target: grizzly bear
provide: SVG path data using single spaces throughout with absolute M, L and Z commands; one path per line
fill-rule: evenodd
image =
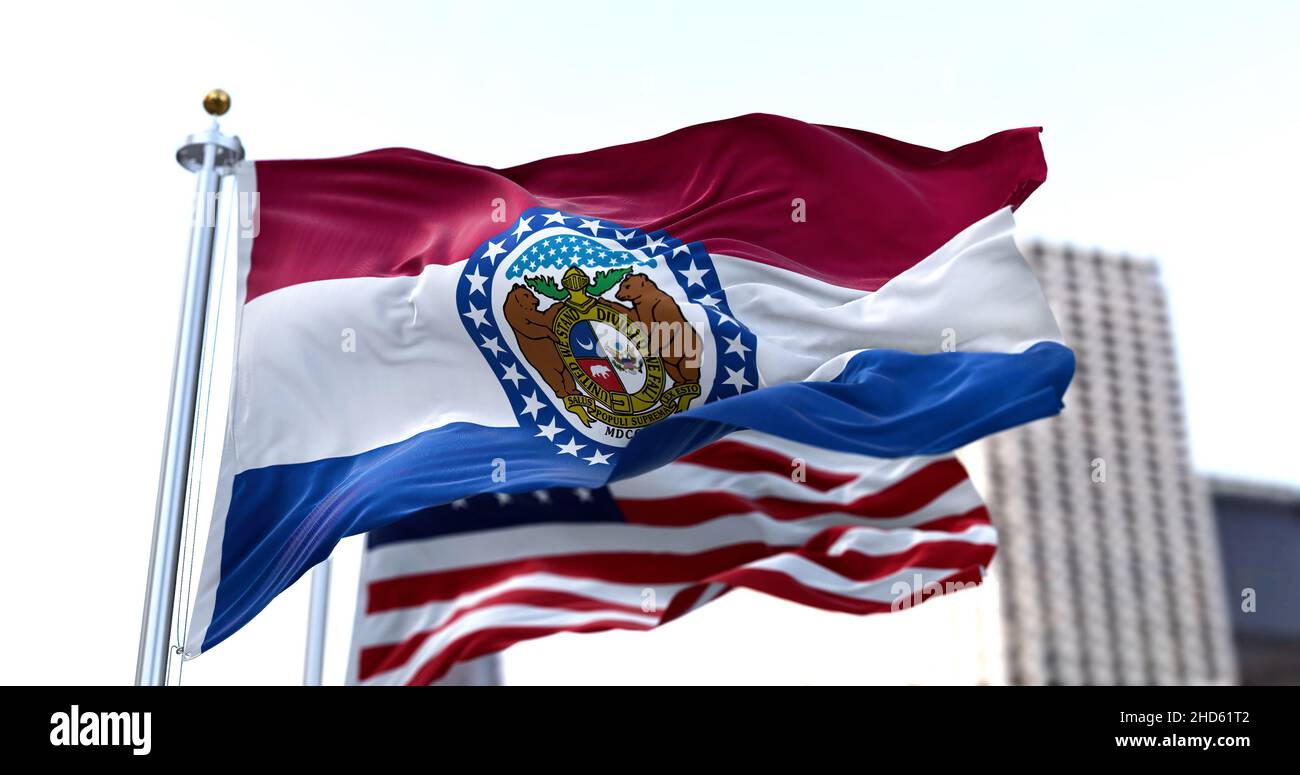
M 621 282 L 616 293 L 616 299 L 633 303 L 633 310 L 629 318 L 645 326 L 651 355 L 661 359 L 668 374 L 676 385 L 698 383 L 702 344 L 699 336 L 683 315 L 675 300 L 667 293 L 663 291 L 645 274 L 631 274 Z
M 558 398 L 563 399 L 578 392 L 575 381 L 566 368 L 557 348 L 559 338 L 552 328 L 552 324 L 562 305 L 555 304 L 545 311 L 539 311 L 539 301 L 535 294 L 522 284 L 515 284 L 509 292 L 503 305 L 504 316 L 516 335 L 521 354 L 539 373 Z

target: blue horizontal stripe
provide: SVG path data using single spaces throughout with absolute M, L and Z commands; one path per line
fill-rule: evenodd
M 1002 430 L 1058 413 L 1076 364 L 1072 350 L 1057 343 L 1041 342 L 1022 353 L 946 353 L 919 355 L 895 350 L 866 350 L 852 357 L 841 374 L 831 381 L 783 383 L 711 403 L 668 418 L 638 433 L 624 453 L 622 477 L 643 473 L 731 432 L 748 429 L 828 449 L 879 457 L 902 457 L 945 453 Z
M 405 538 L 389 533 L 388 540 L 406 540 L 422 531 L 428 536 L 516 524 L 545 517 L 525 508 L 499 518 L 507 522 L 478 521 L 436 506 L 483 493 L 521 493 L 554 488 L 599 488 L 609 481 L 646 472 L 736 430 L 749 429 L 826 448 L 872 456 L 891 457 L 944 453 L 1003 429 L 1057 413 L 1074 369 L 1073 352 L 1059 344 L 1041 343 L 1021 354 L 955 353 L 919 355 L 889 350 L 868 350 L 854 356 L 837 378 L 829 382 L 774 385 L 697 407 L 642 430 L 610 465 L 593 465 L 572 456 L 556 454 L 556 445 L 521 428 L 491 428 L 463 423 L 446 426 L 355 456 L 249 470 L 236 476 L 223 536 L 221 577 L 212 621 L 203 645 L 204 651 L 232 634 L 311 567 L 324 559 L 341 538 L 414 517 Z M 617 510 L 599 513 L 592 518 L 617 519 Z

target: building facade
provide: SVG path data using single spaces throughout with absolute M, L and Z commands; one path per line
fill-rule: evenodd
M 1225 593 L 1237 658 L 1240 683 L 1248 685 L 1300 685 L 1300 561 L 1300 489 L 1215 477 L 1210 482 L 1222 553 L 1226 586 Z
M 1006 681 L 1033 684 L 1192 684 L 1233 682 L 1235 673 L 1217 536 L 1205 482 L 1192 469 L 1170 321 L 1157 267 L 1153 262 L 1032 243 L 1024 250 L 1078 360 L 1063 414 L 982 441 L 970 456 L 1001 538 L 996 570 Z
M 1232 683 L 1238 680 L 1230 623 L 1238 586 L 1259 573 L 1225 579 L 1207 483 L 1193 472 L 1167 305 L 1156 266 L 1152 262 L 1029 243 L 1022 247 L 1079 362 L 1061 415 L 1002 433 L 958 451 L 999 530 L 999 551 L 983 584 L 900 612 L 864 617 L 824 612 L 742 590 L 710 605 L 709 610 L 649 633 L 621 633 L 598 636 L 619 644 L 625 667 L 601 673 L 591 664 L 558 680 L 582 682 L 675 682 L 671 664 L 709 665 L 705 682 L 829 684 L 1174 684 Z M 545 663 L 547 651 L 585 647 L 592 641 L 556 638 L 518 646 L 505 662 L 525 658 Z M 1260 606 L 1281 606 L 1277 588 L 1257 581 Z M 1254 642 L 1267 649 L 1291 642 L 1267 634 Z M 1232 554 L 1246 571 L 1257 547 Z M 784 636 L 770 645 L 762 638 L 778 629 Z M 548 681 L 557 678 L 547 662 Z M 1272 626 L 1260 617 L 1252 625 Z

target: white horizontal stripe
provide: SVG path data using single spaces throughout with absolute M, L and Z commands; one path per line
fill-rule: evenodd
M 831 547 L 827 553 L 834 556 L 852 553 L 873 556 L 892 555 L 908 550 L 919 544 L 934 541 L 957 541 L 977 544 L 996 545 L 997 530 L 988 524 L 978 524 L 956 531 L 914 530 L 886 530 L 870 527 L 860 527 L 847 530 Z
M 458 612 L 478 607 L 483 601 L 500 594 L 520 590 L 536 590 L 560 592 L 579 595 L 608 603 L 612 606 L 642 606 L 644 590 L 653 589 L 656 611 L 662 612 L 675 594 L 688 585 L 682 584 L 669 585 L 623 584 L 586 578 L 576 578 L 544 573 L 529 573 L 511 577 L 491 586 L 468 592 L 450 601 L 435 601 L 416 606 L 364 615 L 356 626 L 353 638 L 354 649 L 399 642 L 418 632 L 434 629 L 447 621 Z
M 509 528 L 386 545 L 368 551 L 365 570 L 367 581 L 507 562 L 521 559 L 583 553 L 640 551 L 679 554 L 694 554 L 739 543 L 760 541 L 773 546 L 801 546 L 823 529 L 846 525 L 897 531 L 942 517 L 964 513 L 982 504 L 979 496 L 969 481 L 963 481 L 915 512 L 898 518 L 868 519 L 830 511 L 815 517 L 790 521 L 775 520 L 763 514 L 753 513 L 724 517 L 690 527 L 662 527 L 600 523 L 552 523 Z
M 715 599 L 725 591 L 729 587 L 725 584 L 716 582 L 710 583 L 690 607 L 692 611 L 700 608 Z
M 933 462 L 934 458 L 901 458 L 896 460 L 879 460 L 880 465 L 867 468 L 855 479 L 826 491 L 820 491 L 805 484 L 792 481 L 790 475 L 765 472 L 732 472 L 679 461 L 639 476 L 612 483 L 608 487 L 616 498 L 639 499 L 658 499 L 692 495 L 706 491 L 718 491 L 740 493 L 750 498 L 773 497 L 816 503 L 846 503 L 881 491 L 911 475 Z
M 834 594 L 879 603 L 891 603 L 903 596 L 911 596 L 922 592 L 931 584 L 940 582 L 953 575 L 956 569 L 917 567 L 906 568 L 879 579 L 868 581 L 859 581 L 846 578 L 818 564 L 796 555 L 786 554 L 774 556 L 745 566 L 779 572 L 789 576 L 802 585 Z
M 734 315 L 758 336 L 759 373 L 766 384 L 809 379 L 820 370 L 827 379 L 839 373 L 823 366 L 841 355 L 867 349 L 896 349 L 918 353 L 942 352 L 949 332 L 958 351 L 1020 352 L 1040 341 L 1060 341 L 1060 332 L 1037 282 L 1013 241 L 1014 220 L 1008 207 L 973 224 L 931 255 L 892 279 L 875 293 L 849 292 L 770 265 L 717 255 L 712 258 Z
M 424 662 L 436 655 L 448 643 L 475 630 L 508 626 L 548 627 L 610 619 L 653 625 L 664 608 L 640 616 L 619 611 L 574 612 L 563 609 L 509 604 L 486 607 L 470 612 L 426 640 L 402 667 L 370 678 L 366 684 L 404 683 L 410 679 Z M 626 605 L 628 600 L 640 600 L 640 589 L 631 585 L 598 585 L 541 574 L 530 574 L 460 598 L 454 604 L 436 604 L 389 614 L 371 616 L 360 627 L 353 647 L 397 642 L 419 630 L 430 629 L 449 618 L 452 611 L 467 608 L 506 588 L 529 588 L 535 582 L 548 585 L 557 581 L 568 582 L 569 592 L 587 587 L 597 598 L 613 592 L 614 602 Z M 777 555 L 744 566 L 787 574 L 801 584 L 836 594 L 883 603 L 895 601 L 900 595 L 923 590 L 927 585 L 941 581 L 953 573 L 953 569 L 911 567 L 870 582 L 851 580 L 797 555 Z M 959 532 L 911 530 L 853 530 L 835 548 L 875 556 L 897 554 L 919 544 L 932 541 L 964 540 L 976 544 L 994 542 L 996 533 L 988 526 L 976 526 Z M 724 586 L 714 583 L 692 608 L 697 608 L 720 593 Z M 673 586 L 670 597 L 682 588 Z
M 898 476 L 907 471 L 919 469 L 928 463 L 952 457 L 948 454 L 905 458 L 881 458 L 823 448 L 752 430 L 744 430 L 728 435 L 726 440 L 763 448 L 781 455 L 803 459 L 810 465 L 842 473 L 859 473 L 881 478 Z
M 238 470 L 358 454 L 455 421 L 494 427 L 513 427 L 519 424 L 495 376 L 465 331 L 453 298 L 465 262 L 429 266 L 418 277 L 329 279 L 289 286 L 256 298 L 243 307 L 239 344 L 234 419 Z
M 278 289 L 246 304 L 241 321 L 233 421 L 238 470 L 356 454 L 406 439 L 422 431 L 460 420 L 498 428 L 518 425 L 503 391 L 475 342 L 466 335 L 454 298 L 464 265 L 428 265 L 419 277 L 365 277 L 311 282 Z M 1020 351 L 1040 340 L 1060 338 L 1037 283 L 1012 241 L 1013 221 L 1009 211 L 1000 211 L 973 225 L 931 255 L 872 294 L 841 288 L 766 264 L 714 255 L 715 268 L 735 316 L 757 334 L 760 372 L 764 384 L 834 376 L 844 354 L 867 348 L 894 348 L 917 352 L 940 352 L 948 328 L 959 350 Z
M 441 678 L 434 682 L 434 686 L 498 686 L 503 685 L 500 654 L 494 653 L 465 662 L 458 662 Z M 355 685 L 355 679 L 350 675 L 347 680 L 348 685 Z
M 537 627 L 541 628 L 570 627 L 605 620 L 612 620 L 637 625 L 652 626 L 658 622 L 658 614 L 639 615 L 609 611 L 579 612 L 530 606 L 495 606 L 472 612 L 426 640 L 407 663 L 401 668 L 376 675 L 361 683 L 368 685 L 391 685 L 407 683 L 423 664 L 443 650 L 449 643 L 479 630 L 503 627 Z

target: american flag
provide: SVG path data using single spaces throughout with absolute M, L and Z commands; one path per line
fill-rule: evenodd
M 424 685 L 438 680 L 457 664 L 500 651 L 517 642 L 561 632 L 652 629 L 742 586 L 822 609 L 860 614 L 888 612 L 980 581 L 996 549 L 996 535 L 980 497 L 959 462 L 951 456 L 880 459 L 836 452 L 744 431 L 703 448 L 660 469 L 598 489 L 547 490 L 518 494 L 485 494 L 430 509 L 369 533 L 363 562 L 349 678 L 352 683 Z

